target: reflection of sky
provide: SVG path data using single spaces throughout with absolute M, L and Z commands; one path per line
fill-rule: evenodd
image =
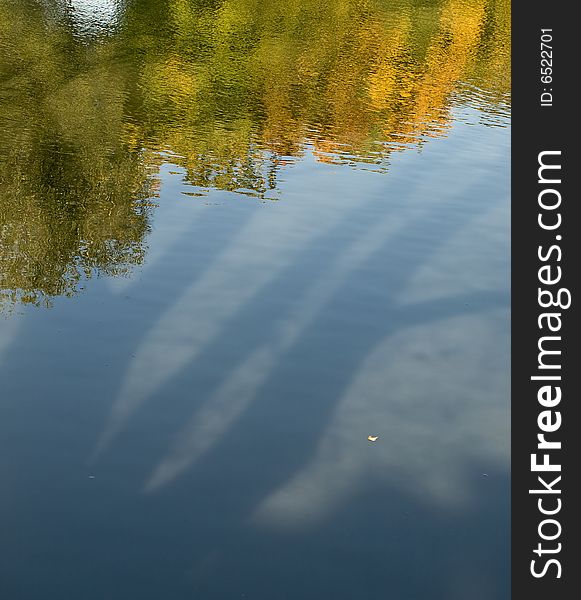
M 174 166 L 165 168 L 147 263 L 119 288 L 104 280 L 90 281 L 86 292 L 73 300 L 58 298 L 52 311 L 28 311 L 4 348 L 3 375 L 9 400 L 10 419 L 0 418 L 0 434 L 11 424 L 11 454 L 24 469 L 24 480 L 0 457 L 4 479 L 24 496 L 40 485 L 46 490 L 43 507 L 53 518 L 21 521 L 17 500 L 10 507 L 15 527 L 7 530 L 7 540 L 27 535 L 48 544 L 52 527 L 68 530 L 73 557 L 83 536 L 94 540 L 84 559 L 71 558 L 77 578 L 97 582 L 86 598 L 104 597 L 108 559 L 130 565 L 149 586 L 125 591 L 125 597 L 154 597 L 172 576 L 174 598 L 185 595 L 184 571 L 204 598 L 234 597 L 250 579 L 264 582 L 254 597 L 271 599 L 270 576 L 277 587 L 286 580 L 293 597 L 307 598 L 305 565 L 312 553 L 326 584 L 317 597 L 354 598 L 352 574 L 378 584 L 364 589 L 377 594 L 391 580 L 396 598 L 504 598 L 505 582 L 497 564 L 509 544 L 502 513 L 509 462 L 508 375 L 509 371 L 508 256 L 508 130 L 459 124 L 446 139 L 433 140 L 420 152 L 395 155 L 388 176 L 316 162 L 310 155 L 284 173 L 279 202 L 266 202 L 215 190 L 206 198 L 188 197 Z M 433 581 L 406 575 L 418 571 L 432 574 Z M 160 580 L 149 573 L 150 562 L 157 561 Z M 375 445 L 366 441 L 369 434 L 380 435 Z M 97 476 L 86 489 L 87 473 Z M 66 542 L 57 551 L 68 556 Z
M 18 327 L 20 323 L 20 319 L 19 316 L 13 315 L 9 318 L 1 313 L 0 314 L 0 366 L 4 358 L 4 353 L 8 351 L 14 339 L 18 332 Z
M 120 0 L 66 0 L 66 8 L 77 33 L 82 36 L 87 35 L 98 35 L 112 31 L 116 24 L 120 14 Z
M 410 325 L 403 332 L 385 337 L 367 356 L 337 402 L 337 407 L 310 465 L 266 500 L 259 514 L 313 513 L 324 509 L 325 503 L 340 501 L 368 466 L 368 448 L 360 443 L 377 423 L 390 423 L 376 454 L 385 461 L 383 472 L 398 481 L 407 478 L 405 485 L 450 501 L 464 498 L 460 477 L 464 463 L 473 459 L 492 460 L 505 468 L 508 460 L 506 397 L 506 377 L 487 377 L 487 373 L 506 373 L 507 347 L 496 348 L 508 329 L 505 310 L 483 304 L 478 295 L 507 294 L 507 197 L 474 198 L 474 188 L 490 167 L 474 166 L 474 156 L 482 150 L 482 140 L 466 137 L 470 130 L 460 127 L 447 145 L 461 144 L 462 151 L 442 159 L 441 169 L 436 168 L 406 188 L 405 206 L 389 198 L 398 208 L 377 215 L 369 226 L 344 241 L 326 265 L 324 272 L 301 291 L 291 312 L 265 323 L 274 329 L 271 337 L 245 354 L 212 394 L 203 399 L 164 457 L 159 461 L 145 487 L 152 491 L 185 473 L 241 416 L 283 356 L 316 321 L 317 316 L 357 270 L 393 236 L 397 237 L 437 206 L 444 216 L 451 211 L 464 211 L 466 224 L 454 230 L 404 278 L 405 285 L 389 291 L 389 279 L 381 283 L 395 314 L 440 303 L 449 305 L 446 318 Z M 366 183 L 366 193 L 350 195 L 348 208 L 341 206 L 341 176 L 324 181 L 325 191 L 306 211 L 300 203 L 290 206 L 281 220 L 276 204 L 259 209 L 212 259 L 211 267 L 187 286 L 150 329 L 134 356 L 98 447 L 99 452 L 118 435 L 144 403 L 220 338 L 242 306 L 252 302 L 298 259 L 302 249 L 340 225 L 346 211 L 369 211 L 369 196 L 380 194 L 382 179 Z M 154 264 L 185 226 L 177 219 L 175 227 L 156 227 L 149 243 L 157 251 L 152 258 Z M 317 187 L 318 173 L 309 159 L 297 167 L 297 181 Z M 491 140 L 486 148 L 488 161 L 503 157 L 503 147 Z M 451 159 L 460 173 L 466 168 L 473 178 L 449 179 Z M 462 298 L 477 300 L 476 314 L 463 315 Z M 175 202 L 160 211 L 169 221 L 178 215 Z M 431 469 L 438 453 L 447 472 Z M 175 182 L 168 175 L 166 189 L 176 195 Z M 422 243 L 413 251 L 423 253 Z M 399 267 L 388 266 L 386 274 Z
M 419 497 L 427 497 L 450 508 L 470 502 L 470 490 L 465 481 L 465 471 L 475 462 L 507 468 L 509 457 L 508 431 L 509 427 L 506 393 L 507 378 L 494 375 L 506 369 L 508 351 L 497 352 L 498 341 L 505 335 L 507 324 L 504 312 L 495 311 L 479 315 L 445 319 L 432 324 L 415 327 L 385 340 L 364 361 L 353 380 L 342 396 L 309 464 L 290 481 L 274 492 L 257 510 L 256 517 L 276 526 L 294 525 L 323 516 L 370 480 L 382 479 Z M 365 439 L 369 434 L 380 435 L 379 441 L 371 449 Z

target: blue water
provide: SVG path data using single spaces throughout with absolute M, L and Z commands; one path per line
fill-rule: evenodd
M 2 489 L 2 585 L 6 598 L 249 598 L 361 598 L 369 594 L 400 598 L 507 598 L 508 545 L 509 387 L 508 130 L 458 124 L 447 138 L 431 142 L 421 153 L 400 154 L 387 176 L 317 164 L 308 156 L 288 172 L 279 202 L 262 203 L 215 190 L 202 203 L 184 195 L 178 168 L 164 167 L 147 262 L 128 279 L 93 279 L 75 299 L 58 298 L 51 310 L 22 309 L 3 323 L 1 340 L 2 416 L 0 423 Z
M 505 600 L 509 599 L 509 429 L 509 279 L 509 120 L 506 107 L 481 102 L 476 95 L 448 97 L 437 135 L 426 135 L 428 125 L 386 158 L 335 147 L 323 152 L 320 134 L 304 134 L 297 149 L 279 154 L 275 184 L 265 193 L 259 176 L 255 188 L 214 180 L 194 180 L 187 159 L 158 142 L 128 151 L 128 165 L 139 154 L 150 169 L 134 213 L 115 212 L 129 192 L 115 196 L 120 181 L 130 180 L 120 168 L 106 197 L 92 168 L 114 170 L 96 149 L 109 130 L 73 125 L 79 100 L 67 105 L 67 120 L 90 141 L 76 142 L 69 130 L 37 145 L 49 158 L 28 157 L 31 205 L 46 196 L 47 226 L 30 207 L 15 216 L 6 209 L 6 231 L 16 230 L 20 218 L 33 237 L 0 245 L 7 268 L 2 284 L 11 298 L 0 317 L 0 596 L 9 600 L 316 600 L 361 600 L 367 597 L 398 600 Z M 50 158 L 73 183 L 51 183 L 31 173 L 30 164 L 44 169 Z M 43 113 L 23 134 L 21 148 L 56 124 Z M 146 123 L 125 115 L 123 136 Z M 68 220 L 85 233 L 69 243 Z M 79 35 L 66 52 L 95 43 Z M 9 116 L 2 132 L 13 132 L 16 117 Z M 86 182 L 66 162 L 69 151 Z M 258 161 L 271 154 L 257 142 Z M 30 196 L 13 182 L 14 197 Z M 126 68 L 126 56 L 107 63 Z M 86 196 L 95 197 L 94 208 L 82 205 Z M 61 200 L 82 208 L 61 208 Z M 150 49 L 145 34 L 137 42 Z

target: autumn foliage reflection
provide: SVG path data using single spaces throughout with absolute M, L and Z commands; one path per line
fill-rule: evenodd
M 241 192 L 267 199 L 275 193 L 282 168 L 308 150 L 319 160 L 386 170 L 391 152 L 421 145 L 426 138 L 444 134 L 451 124 L 454 106 L 476 105 L 491 126 L 508 110 L 510 82 L 510 4 L 508 0 L 337 0 L 329 3 L 316 0 L 149 0 L 124 2 L 113 29 L 96 37 L 83 37 L 62 3 L 51 0 L 0 0 L 0 288 L 3 300 L 42 303 L 55 296 L 74 294 L 84 279 L 94 273 L 123 274 L 143 260 L 158 167 L 171 152 L 171 161 L 184 167 L 195 193 L 205 193 L 211 188 Z

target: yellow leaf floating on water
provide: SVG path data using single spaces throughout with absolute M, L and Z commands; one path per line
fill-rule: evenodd
M 379 436 L 368 435 L 368 437 L 367 439 L 372 442 L 374 442 L 378 440 Z

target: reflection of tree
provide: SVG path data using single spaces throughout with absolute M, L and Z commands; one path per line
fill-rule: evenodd
M 69 295 L 75 291 L 82 276 L 90 276 L 93 271 L 122 275 L 131 264 L 139 264 L 143 256 L 142 240 L 147 228 L 147 208 L 140 203 L 135 178 L 137 168 L 129 155 L 116 157 L 83 173 L 77 159 L 76 149 L 67 149 L 53 144 L 44 146 L 46 154 L 39 153 L 31 163 L 25 163 L 29 171 L 23 172 L 21 163 L 4 164 L 1 179 L 5 189 L 0 206 L 2 225 L 0 237 L 0 266 L 2 273 L 2 287 L 11 289 L 3 295 L 25 302 L 39 303 L 56 295 Z M 38 168 L 34 171 L 30 170 L 33 165 Z
M 121 135 L 124 125 L 123 101 L 124 79 L 113 70 L 102 68 L 99 52 L 89 60 L 74 45 L 64 29 L 45 27 L 40 13 L 33 3 L 11 4 L 1 7 L 0 35 L 17 54 L 2 53 L 0 68 L 4 101 L 1 109 L 0 156 L 0 265 L 2 296 L 6 299 L 35 303 L 49 302 L 52 296 L 74 294 L 81 278 L 95 271 L 113 274 L 125 273 L 130 265 L 141 262 L 143 254 L 143 237 L 148 228 L 147 209 L 142 200 L 148 196 L 148 181 L 142 156 L 130 148 Z
M 150 114 L 165 116 L 152 124 L 161 139 L 192 163 L 188 173 L 195 184 L 204 170 L 222 175 L 220 186 L 237 188 L 237 178 L 247 162 L 254 162 L 257 147 L 281 155 L 296 155 L 306 141 L 314 145 L 320 160 L 354 159 L 381 163 L 396 144 L 417 143 L 424 134 L 438 135 L 450 122 L 451 96 L 459 80 L 469 82 L 473 88 L 486 90 L 489 96 L 485 108 L 507 98 L 509 87 L 509 4 L 504 0 L 444 0 L 422 5 L 405 1 L 393 3 L 343 0 L 327 4 L 314 1 L 264 2 L 257 0 L 226 0 L 216 10 L 204 11 L 188 0 L 167 0 L 172 21 L 171 44 L 165 54 L 153 49 L 140 78 L 149 93 Z M 252 189 L 266 188 L 257 168 Z M 252 183 L 252 177 L 244 179 L 244 187 Z
M 0 34 L 8 51 L 0 59 L 0 82 L 3 100 L 0 112 L 1 254 L 2 288 L 11 290 L 9 295 L 37 303 L 44 296 L 73 293 L 81 276 L 95 270 L 118 274 L 141 260 L 148 213 L 143 200 L 151 193 L 150 175 L 161 161 L 156 151 L 168 149 L 187 170 L 187 180 L 195 186 L 263 194 L 277 187 L 277 171 L 309 144 L 319 160 L 373 163 L 382 166 L 392 150 L 419 143 L 424 136 L 441 135 L 449 125 L 453 97 L 476 103 L 484 110 L 496 113 L 507 102 L 509 87 L 509 2 L 505 0 L 435 0 L 431 2 L 363 0 L 338 0 L 329 4 L 313 0 L 268 1 L 260 0 L 158 0 L 128 1 L 113 34 L 96 40 L 78 40 L 66 18 L 55 18 L 54 0 L 0 1 Z M 458 81 L 470 84 L 458 91 Z

